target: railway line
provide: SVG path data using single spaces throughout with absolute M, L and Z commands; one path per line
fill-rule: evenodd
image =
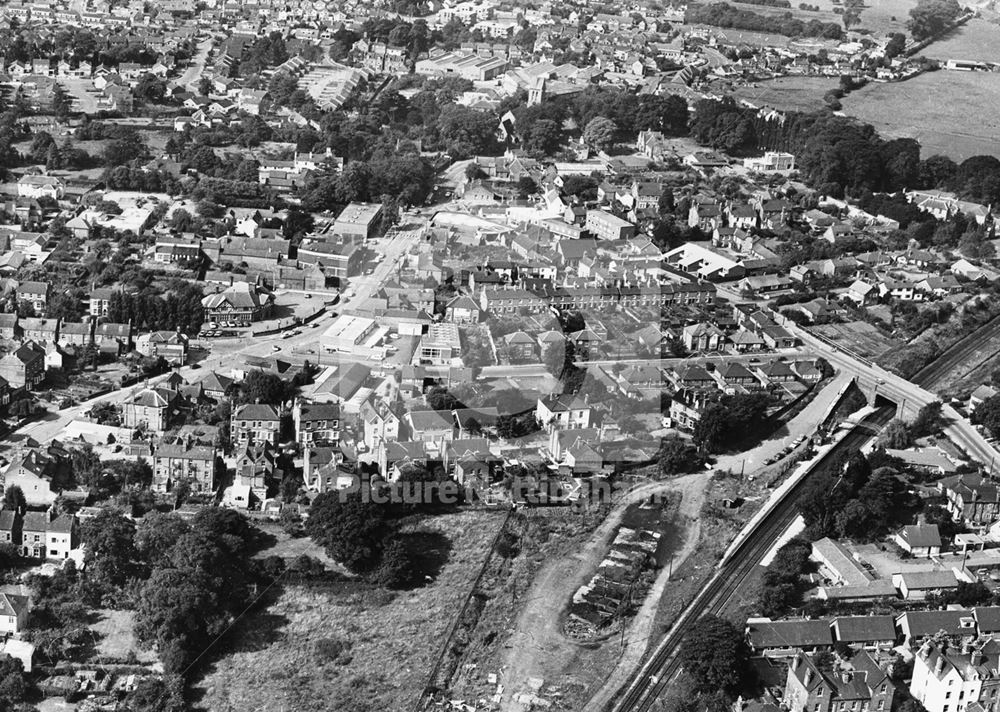
M 643 666 L 611 708 L 615 712 L 635 711 L 647 712 L 680 670 L 680 662 L 677 656 L 680 643 L 697 620 L 703 615 L 722 611 L 752 574 L 768 550 L 796 516 L 798 501 L 810 479 L 807 477 L 791 489 L 780 505 L 761 521 L 755 534 L 745 541 L 692 601 Z M 813 472 L 821 472 L 835 466 L 841 453 L 856 449 L 872 437 L 871 428 L 880 428 L 889 422 L 894 414 L 894 409 L 886 405 L 864 419 L 817 463 Z
M 936 359 L 922 368 L 908 380 L 929 390 L 945 376 L 982 348 L 982 344 L 994 341 L 1000 347 L 1000 317 L 995 317 L 973 333 L 964 337 L 955 343 Z M 990 357 L 995 354 L 995 349 L 989 353 Z
M 781 503 L 759 524 L 756 532 L 746 540 L 720 568 L 684 611 L 674 625 L 610 707 L 611 712 L 647 712 L 680 671 L 679 644 L 700 616 L 723 611 L 754 571 L 770 547 L 796 516 L 799 499 L 810 477 L 806 477 L 790 491 Z M 996 317 L 975 331 L 953 344 L 936 359 L 919 370 L 909 381 L 930 391 L 947 375 L 981 349 L 984 343 L 1000 342 L 1000 317 Z M 814 473 L 833 466 L 839 454 L 859 447 L 894 417 L 894 409 L 887 406 L 879 409 L 863 420 L 816 464 Z

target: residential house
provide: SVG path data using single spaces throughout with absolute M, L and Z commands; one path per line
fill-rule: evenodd
M 993 481 L 974 474 L 962 474 L 940 480 L 937 486 L 945 497 L 947 509 L 954 519 L 965 523 L 969 526 L 977 529 L 988 527 L 1000 518 L 1000 490 Z
M 940 594 L 946 591 L 956 589 L 958 584 L 954 571 L 949 570 L 915 571 L 892 574 L 892 582 L 904 600 L 914 600 L 918 601 L 925 600 L 930 594 Z
M 243 404 L 234 409 L 231 418 L 231 441 L 234 445 L 250 441 L 257 443 L 267 442 L 277 446 L 279 437 L 281 418 L 279 409 L 273 405 L 265 404 Z
M 46 537 L 49 519 L 49 512 L 29 511 L 24 514 L 22 529 L 21 555 L 27 557 L 38 559 L 46 559 L 47 545 Z
M 19 325 L 24 339 L 36 341 L 42 343 L 46 342 L 53 343 L 58 342 L 60 324 L 60 320 L 56 318 L 51 319 L 37 318 L 24 318 L 19 320 Z
M 896 626 L 904 640 L 904 645 L 911 648 L 919 645 L 926 640 L 933 638 L 942 632 L 949 637 L 958 639 L 964 642 L 970 642 L 977 636 L 976 619 L 973 610 L 953 609 L 949 610 L 911 610 L 896 616 Z
M 340 405 L 332 403 L 309 403 L 297 398 L 293 407 L 292 414 L 296 439 L 301 445 L 327 443 L 336 443 L 340 436 Z
M 91 345 L 93 342 L 93 333 L 94 323 L 91 321 L 81 323 L 69 322 L 62 322 L 59 327 L 59 343 L 62 345 L 68 345 L 84 347 Z
M 705 323 L 686 325 L 682 331 L 682 341 L 688 350 L 701 352 L 721 350 L 725 333 L 713 325 Z
M 811 652 L 831 649 L 834 642 L 829 621 L 800 619 L 775 621 L 752 618 L 747 621 L 746 630 L 747 641 L 753 654 L 771 657 L 791 657 L 800 652 Z
M 274 298 L 271 294 L 264 293 L 256 287 L 246 282 L 237 282 L 221 292 L 205 296 L 202 300 L 202 304 L 206 321 L 233 323 L 244 325 L 266 319 L 270 314 Z
M 101 352 L 115 357 L 132 350 L 132 328 L 130 323 L 117 323 L 105 322 L 97 324 L 94 328 L 93 342 Z
M 434 410 L 425 410 L 421 411 L 411 411 L 405 414 L 403 421 L 408 430 L 410 440 L 427 443 L 435 443 L 440 447 L 443 442 L 452 441 L 455 436 L 455 427 L 454 420 L 450 413 Z
M 271 445 L 268 441 L 258 442 L 247 440 L 240 447 L 236 455 L 236 475 L 238 484 L 249 489 L 253 497 L 262 502 L 267 498 L 269 489 L 276 477 L 277 473 L 275 452 Z
M 80 539 L 78 521 L 76 515 L 64 513 L 47 522 L 45 541 L 45 559 L 63 560 L 68 559 L 72 551 L 80 545 Z
M 891 712 L 896 694 L 896 686 L 887 671 L 883 670 L 867 651 L 860 651 L 849 660 L 836 662 L 832 669 L 820 665 L 815 655 L 797 654 L 791 661 L 788 668 L 783 699 L 784 705 L 792 712 L 846 712 L 850 710 L 864 710 L 870 712 Z
M 4 313 L 0 315 L 0 339 L 12 340 L 18 337 L 21 333 L 18 316 L 16 313 Z
M 894 619 L 891 615 L 861 615 L 855 616 L 836 617 L 831 624 L 835 641 L 841 643 L 870 650 L 890 650 L 896 643 L 896 631 Z
M 27 341 L 0 360 L 0 376 L 13 388 L 21 388 L 29 390 L 36 388 L 45 378 L 45 348 L 32 341 Z
M 576 396 L 561 394 L 552 394 L 538 399 L 535 412 L 536 420 L 548 430 L 561 429 L 586 428 L 590 427 L 592 409 L 584 400 Z
M 170 365 L 182 365 L 186 364 L 189 338 L 179 331 L 156 331 L 138 336 L 135 341 L 136 349 L 140 354 L 151 358 L 164 357 Z
M 445 308 L 445 320 L 457 324 L 474 324 L 479 322 L 481 315 L 481 310 L 479 305 L 472 297 L 465 295 L 459 295 L 452 298 L 447 304 Z
M 57 489 L 53 487 L 53 479 L 65 464 L 65 458 L 58 452 L 37 448 L 32 448 L 25 451 L 17 450 L 3 473 L 3 486 L 7 488 L 15 486 L 20 488 L 28 505 L 33 507 L 50 506 L 55 500 L 58 494 Z
M 193 492 L 201 494 L 214 492 L 218 452 L 215 447 L 202 445 L 193 445 L 189 439 L 183 442 L 156 446 L 153 457 L 153 492 L 164 493 L 171 491 L 173 487 L 182 482 L 186 482 Z
M 27 629 L 30 599 L 26 596 L 14 594 L 0 593 L 0 634 L 9 635 L 18 635 Z
M 22 528 L 23 519 L 20 513 L 14 510 L 8 509 L 2 509 L 0 512 L 0 543 L 4 543 L 19 548 L 21 544 Z
M 142 429 L 161 434 L 170 426 L 173 417 L 178 394 L 174 391 L 164 388 L 159 387 L 145 389 L 135 392 L 124 402 L 122 410 L 122 418 L 123 426 L 132 429 Z
M 37 315 L 44 315 L 47 308 L 50 292 L 50 287 L 47 282 L 29 281 L 20 283 L 15 292 L 17 301 L 19 305 L 30 305 Z
M 376 452 L 382 444 L 398 441 L 401 418 L 398 408 L 382 400 L 366 400 L 361 407 L 360 415 L 363 423 L 364 433 L 363 441 L 369 452 Z
M 901 531 L 894 535 L 893 539 L 904 550 L 916 557 L 927 558 L 939 555 L 941 551 L 942 543 L 937 524 L 924 524 L 922 525 L 912 525 L 904 526 Z
M 1000 643 L 992 639 L 984 642 L 966 646 L 949 645 L 947 641 L 925 641 L 914 657 L 914 667 L 909 689 L 911 695 L 929 712 L 954 712 L 995 711 L 1000 701 L 1000 677 L 996 672 L 1000 665 Z

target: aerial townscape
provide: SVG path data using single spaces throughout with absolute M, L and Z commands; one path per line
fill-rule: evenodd
M 3 0 L 0 12 L 0 712 L 1000 712 L 1000 40 L 1000 6 L 990 0 L 636 0 L 627 4 L 592 0 Z

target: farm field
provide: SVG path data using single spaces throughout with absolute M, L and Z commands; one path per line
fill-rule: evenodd
M 944 38 L 933 43 L 918 54 L 943 61 L 950 59 L 991 62 L 1000 62 L 1000 26 L 979 18 L 974 18 L 964 25 L 954 30 Z
M 904 82 L 884 84 L 874 83 L 850 94 L 842 100 L 844 113 L 870 123 L 885 137 L 913 137 L 920 141 L 923 157 L 941 153 L 958 162 L 974 155 L 987 154 L 1000 156 L 1000 119 L 995 111 L 1000 95 L 1000 73 L 942 71 L 923 74 Z
M 790 76 L 758 82 L 756 86 L 737 87 L 732 94 L 757 106 L 764 106 L 783 111 L 794 111 L 811 112 L 824 107 L 823 95 L 839 85 L 836 79 L 821 77 Z
M 194 708 L 216 712 L 272 710 L 338 710 L 342 712 L 410 709 L 415 705 L 448 630 L 480 568 L 505 514 L 498 511 L 466 511 L 426 519 L 414 528 L 436 542 L 446 560 L 430 583 L 413 591 L 391 592 L 353 581 L 314 586 L 287 585 L 273 603 L 235 628 L 237 632 L 227 646 L 228 652 L 210 666 L 204 677 L 193 686 Z

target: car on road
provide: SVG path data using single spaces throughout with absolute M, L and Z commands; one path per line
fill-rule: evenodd
M 279 345 L 274 345 L 271 347 L 273 352 L 276 352 L 281 351 L 281 346 Z

